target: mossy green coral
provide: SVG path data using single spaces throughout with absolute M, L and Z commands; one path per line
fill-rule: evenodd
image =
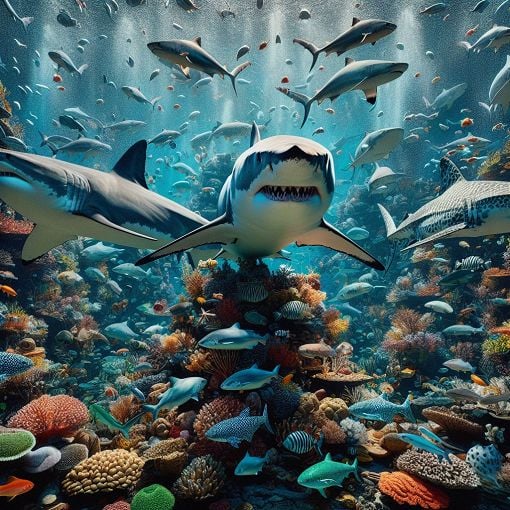
M 5 429 L 0 431 L 0 462 L 14 460 L 22 457 L 28 453 L 35 446 L 36 440 L 34 436 L 31 432 L 24 430 L 15 430 L 9 431 Z
M 488 356 L 500 354 L 504 354 L 510 351 L 510 335 L 499 335 L 494 338 L 490 338 L 484 341 L 482 345 L 482 350 L 484 355 Z
M 131 510 L 172 510 L 175 503 L 175 498 L 171 491 L 170 491 L 161 485 L 157 484 L 153 484 L 142 489 L 136 493 L 131 503 Z

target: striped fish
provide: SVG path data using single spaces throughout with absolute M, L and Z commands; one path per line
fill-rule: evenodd
M 456 260 L 455 267 L 455 271 L 460 269 L 465 270 L 478 271 L 482 271 L 491 268 L 491 260 L 485 261 L 479 256 L 468 256 L 460 262 Z
M 291 433 L 287 436 L 283 442 L 283 446 L 288 450 L 294 453 L 301 454 L 307 453 L 314 448 L 316 449 L 318 453 L 322 456 L 321 448 L 323 441 L 323 433 L 318 440 L 311 435 L 304 431 L 296 431 Z
M 309 319 L 312 317 L 311 308 L 307 304 L 297 300 L 293 300 L 283 305 L 278 312 L 274 312 L 274 316 L 276 320 L 278 320 L 283 317 L 284 319 L 293 320 L 298 320 Z

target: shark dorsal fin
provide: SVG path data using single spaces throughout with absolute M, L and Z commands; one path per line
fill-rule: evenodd
M 352 26 L 354 26 L 360 22 L 360 19 L 356 17 L 353 17 L 352 22 Z
M 247 407 L 243 409 L 238 416 L 241 417 L 249 417 L 250 415 L 250 407 Z
M 324 460 L 328 461 L 332 461 L 331 454 L 328 452 L 326 455 L 325 459 Z
M 194 42 L 199 46 L 201 47 L 201 38 L 200 36 L 193 38 L 193 42 Z
M 452 161 L 445 157 L 440 160 L 440 192 L 443 193 L 450 187 L 454 184 L 460 181 L 465 180 L 461 172 L 458 168 Z
M 260 136 L 260 132 L 258 126 L 255 121 L 254 123 L 253 121 L 252 126 L 251 132 L 250 147 L 251 147 L 256 143 L 260 141 L 261 137 Z
M 147 143 L 145 140 L 141 140 L 132 145 L 117 162 L 113 168 L 113 172 L 123 178 L 134 182 L 147 189 L 148 187 L 145 178 L 145 167 Z
M 355 59 L 354 59 L 350 57 L 346 57 L 345 62 L 345 64 L 346 66 L 353 63 L 354 61 L 355 63 Z
M 237 322 L 231 326 L 231 328 L 240 329 L 240 324 L 241 323 Z
M 254 369 L 258 369 L 258 367 L 257 363 L 255 363 L 249 368 Z

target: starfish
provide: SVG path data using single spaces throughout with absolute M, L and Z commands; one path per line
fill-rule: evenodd
M 216 314 L 209 312 L 201 308 L 201 311 L 200 316 L 198 321 L 198 325 L 199 325 L 203 323 L 208 323 L 212 317 L 216 317 Z

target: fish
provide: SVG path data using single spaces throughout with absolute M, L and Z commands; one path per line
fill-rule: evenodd
M 402 142 L 404 135 L 404 129 L 400 128 L 384 128 L 366 134 L 357 147 L 351 165 L 354 168 L 366 164 L 375 162 L 383 158 L 387 158 L 392 151 Z
M 323 434 L 317 439 L 305 431 L 299 430 L 287 435 L 283 442 L 283 446 L 288 450 L 294 453 L 301 454 L 307 453 L 313 449 L 316 449 L 318 453 L 322 456 L 321 448 L 324 440 Z
M 477 385 L 484 387 L 488 386 L 488 385 L 482 378 L 475 374 L 471 374 L 470 377 L 473 383 L 474 383 Z
M 92 153 L 96 154 L 103 151 L 108 152 L 112 151 L 111 145 L 98 141 L 100 140 L 84 137 L 77 138 L 78 139 L 57 147 L 52 145 L 51 143 L 46 143 L 54 155 L 60 153 L 75 154 L 73 153 L 88 154 Z
M 494 112 L 499 105 L 505 115 L 510 105 L 510 55 L 508 55 L 505 64 L 498 73 L 497 73 L 492 82 L 489 91 L 489 106 L 490 112 Z
M 477 256 L 470 256 L 460 261 L 456 261 L 454 266 L 455 270 L 463 270 L 480 271 L 484 271 L 491 268 L 492 264 L 490 260 L 485 261 L 481 257 Z
M 374 192 L 375 191 L 382 186 L 389 186 L 395 184 L 406 174 L 398 172 L 394 172 L 390 167 L 384 166 L 379 166 L 376 162 L 376 167 L 374 171 L 368 180 L 367 185 L 370 192 Z
M 321 341 L 317 343 L 313 343 L 305 344 L 300 345 L 298 349 L 298 354 L 303 357 L 308 358 L 316 358 L 314 357 L 328 358 L 335 357 L 336 353 L 335 349 L 329 345 L 325 343 L 322 338 Z
M 80 28 L 81 26 L 80 24 L 76 19 L 71 16 L 69 12 L 65 9 L 60 9 L 59 13 L 56 18 L 59 23 L 63 26 L 67 28 L 73 27 L 77 27 Z
M 6 8 L 12 19 L 22 24 L 23 28 L 24 28 L 25 32 L 27 32 L 28 26 L 33 23 L 34 19 L 34 17 L 22 17 L 18 14 L 10 3 L 9 0 L 2 0 L 2 2 Z
M 57 64 L 57 70 L 58 72 L 61 68 L 66 70 L 69 74 L 76 74 L 81 76 L 86 69 L 90 66 L 88 64 L 84 64 L 79 67 L 77 67 L 69 56 L 62 50 L 56 50 L 54 51 L 49 51 L 48 55 L 51 60 Z
M 397 27 L 394 23 L 378 19 L 370 19 L 364 20 L 354 17 L 350 28 L 343 32 L 332 41 L 321 47 L 316 46 L 312 43 L 305 40 L 294 38 L 293 42 L 302 46 L 312 54 L 312 63 L 310 68 L 310 72 L 315 65 L 320 54 L 323 53 L 327 56 L 332 53 L 336 53 L 338 57 L 347 51 L 366 44 L 370 44 L 374 45 L 377 41 L 391 34 Z
M 388 400 L 387 394 L 383 392 L 380 396 L 366 400 L 357 402 L 349 406 L 349 413 L 359 418 L 387 423 L 391 423 L 396 415 L 402 415 L 407 421 L 415 423 L 416 419 L 413 414 L 411 407 L 411 396 L 407 397 L 403 404 L 395 404 Z
M 198 400 L 199 395 L 207 384 L 207 380 L 200 377 L 192 377 L 182 378 L 170 377 L 171 387 L 159 396 L 159 400 L 158 403 L 154 405 L 144 404 L 143 409 L 147 412 L 151 413 L 154 419 L 156 419 L 160 410 L 163 409 L 167 409 L 171 410 L 178 407 L 191 399 L 199 401 Z
M 98 404 L 91 404 L 89 407 L 89 413 L 95 420 L 100 422 L 108 426 L 108 428 L 120 431 L 125 438 L 129 438 L 129 432 L 132 427 L 133 426 L 138 423 L 144 414 L 145 413 L 140 413 L 135 416 L 126 422 L 122 424 L 107 411 L 103 407 Z
M 383 265 L 367 252 L 323 219 L 323 215 L 331 203 L 335 180 L 332 155 L 326 148 L 316 142 L 300 137 L 280 135 L 261 140 L 258 127 L 254 124 L 252 128 L 251 147 L 237 159 L 232 173 L 225 182 L 218 198 L 218 217 L 202 228 L 195 230 L 138 261 L 137 264 L 144 264 L 165 256 L 205 244 L 225 244 L 217 256 L 227 253 L 242 258 L 260 258 L 277 254 L 286 246 L 294 240 L 298 246 L 309 245 L 322 245 L 347 254 L 377 269 L 383 269 Z
M 438 284 L 441 289 L 453 289 L 459 286 L 472 281 L 479 278 L 478 273 L 469 269 L 458 269 L 460 270 L 455 270 L 449 273 L 443 277 L 438 281 Z
M 404 221 L 397 227 L 387 210 L 378 203 L 386 228 L 388 240 L 403 241 L 410 238 L 418 239 L 401 250 L 406 251 L 443 238 L 460 237 L 479 237 L 510 232 L 510 183 L 502 181 L 470 181 L 466 180 L 456 165 L 447 158 L 442 158 L 440 165 L 440 195 L 430 201 L 413 213 L 408 215 Z
M 490 2 L 488 1 L 490 0 L 480 0 L 480 1 L 476 3 L 476 4 L 470 12 L 474 12 L 481 13 L 487 8 Z
M 473 45 L 466 41 L 462 41 L 458 44 L 469 52 L 478 53 L 485 49 L 492 49 L 496 52 L 503 46 L 510 43 L 510 27 L 494 25 L 493 27 L 479 37 L 479 38 Z
M 269 458 L 269 450 L 263 457 L 259 457 L 251 456 L 247 451 L 243 458 L 239 462 L 236 466 L 234 472 L 235 476 L 251 476 L 256 475 L 262 470 L 264 465 L 268 462 Z
M 265 345 L 269 337 L 267 334 L 263 336 L 253 331 L 241 329 L 240 324 L 236 323 L 229 328 L 219 329 L 208 334 L 201 339 L 198 344 L 200 346 L 208 349 L 223 350 L 235 350 L 252 349 L 259 344 Z
M 229 443 L 233 447 L 238 448 L 242 441 L 250 442 L 253 436 L 260 426 L 264 425 L 269 432 L 274 433 L 268 417 L 267 404 L 265 404 L 262 416 L 250 416 L 250 407 L 244 408 L 237 417 L 229 418 L 221 421 L 215 424 L 206 431 L 205 437 L 212 441 Z
M 30 491 L 34 488 L 35 484 L 31 480 L 21 479 L 13 476 L 9 476 L 5 484 L 0 485 L 0 497 L 9 497 L 9 502 L 13 500 L 15 497 Z M 4 3 L 7 3 L 6 0 L 4 0 Z
M 31 359 L 25 356 L 18 354 L 7 352 L 0 351 L 0 382 L 5 380 L 11 377 L 24 372 L 28 370 L 33 367 L 34 363 Z
M 191 40 L 178 39 L 166 41 L 152 42 L 147 45 L 150 51 L 156 55 L 161 61 L 178 65 L 185 76 L 190 79 L 190 69 L 195 69 L 212 77 L 216 74 L 229 77 L 232 83 L 233 88 L 236 93 L 236 77 L 245 69 L 251 65 L 249 61 L 241 64 L 231 71 L 229 71 L 224 67 L 208 52 L 202 48 L 202 44 L 201 37 L 197 37 Z
M 214 140 L 221 137 L 227 139 L 237 139 L 251 136 L 253 127 L 253 124 L 235 121 L 236 122 L 227 122 L 225 123 L 217 122 L 216 126 L 211 130 L 210 141 Z M 261 125 L 257 124 L 257 128 L 260 133 L 265 131 L 267 126 L 265 123 Z
M 180 131 L 172 130 L 167 130 L 165 129 L 153 137 L 149 139 L 147 143 L 157 145 L 172 144 L 172 142 L 182 134 Z
M 446 328 L 442 330 L 443 335 L 458 336 L 470 336 L 486 332 L 483 327 L 476 328 L 466 324 L 456 324 Z
M 127 321 L 119 323 L 114 323 L 107 326 L 104 330 L 104 332 L 108 337 L 120 340 L 125 341 L 138 338 L 140 336 L 132 330 L 128 325 Z
M 301 128 L 303 127 L 309 116 L 312 104 L 316 101 L 320 104 L 326 99 L 335 100 L 342 94 L 356 90 L 361 90 L 365 95 L 366 100 L 371 104 L 375 104 L 377 97 L 377 87 L 385 84 L 399 78 L 408 68 L 409 64 L 405 63 L 377 60 L 366 60 L 356 61 L 351 58 L 346 58 L 345 67 L 339 71 L 311 97 L 290 90 L 285 88 L 277 87 L 278 90 L 304 106 L 304 114 Z
M 102 125 L 102 129 L 106 131 L 119 132 L 134 131 L 134 130 L 143 128 L 147 126 L 147 123 L 143 121 L 131 119 L 127 119 L 125 120 L 106 125 Z
M 26 262 L 36 259 L 53 248 L 79 235 L 126 246 L 142 248 L 157 247 L 172 237 L 176 238 L 207 222 L 204 218 L 174 202 L 148 190 L 145 179 L 145 164 L 147 144 L 144 140 L 132 146 L 119 160 L 110 173 L 103 172 L 42 156 L 5 150 L 0 150 L 0 199 L 9 204 L 22 215 L 34 222 L 36 226 L 23 245 L 22 258 Z M 33 200 L 34 195 L 38 197 L 36 206 Z M 160 241 L 151 236 L 156 232 Z M 130 230 L 133 225 L 140 231 Z M 53 197 L 60 197 L 56 202 Z
M 426 97 L 423 97 L 423 100 L 427 108 L 437 112 L 441 110 L 450 110 L 454 103 L 464 95 L 468 88 L 467 83 L 460 83 L 448 89 L 443 88 L 443 90 L 437 95 L 432 103 L 429 102 Z
M 133 98 L 136 102 L 144 104 L 150 104 L 154 109 L 157 103 L 161 98 L 161 96 L 157 96 L 149 100 L 145 96 L 141 91 L 141 90 L 135 87 L 129 86 L 122 86 L 121 89 L 124 94 L 129 98 Z
M 7 295 L 11 297 L 15 297 L 17 296 L 17 292 L 11 287 L 7 285 L 0 285 L 0 292 L 2 292 Z
M 145 271 L 141 268 L 131 263 L 123 263 L 112 268 L 112 271 L 118 274 L 128 277 L 132 278 L 138 281 L 146 281 L 152 284 L 157 284 L 161 282 L 161 277 L 152 274 L 151 268 L 147 271 Z
M 357 457 L 351 465 L 333 461 L 330 453 L 327 453 L 324 460 L 313 465 L 304 470 L 298 477 L 297 482 L 302 486 L 315 489 L 325 498 L 327 497 L 325 491 L 326 487 L 336 486 L 341 487 L 345 478 L 352 473 L 360 483 L 361 479 L 358 473 L 358 461 Z
M 360 296 L 371 292 L 377 288 L 386 288 L 382 286 L 374 286 L 367 282 L 355 282 L 350 284 L 346 285 L 339 290 L 336 296 L 333 301 L 348 301 L 355 298 Z
M 470 363 L 458 358 L 454 358 L 444 362 L 442 365 L 452 370 L 462 372 L 474 372 L 475 368 Z
M 100 262 L 106 260 L 110 260 L 123 253 L 125 250 L 121 248 L 117 248 L 110 246 L 105 245 L 103 242 L 99 242 L 85 248 L 81 250 L 80 255 L 85 258 L 91 263 L 95 263 Z
M 448 313 L 453 313 L 453 308 L 447 303 L 443 301 L 439 301 L 435 300 L 434 301 L 430 301 L 424 304 L 424 307 L 432 310 L 438 313 L 442 313 L 443 314 Z
M 424 8 L 419 11 L 419 14 L 424 15 L 422 14 L 431 15 L 441 13 L 445 10 L 446 10 L 447 6 L 445 3 L 441 2 L 430 5 Z
M 500 483 L 498 479 L 498 473 L 500 470 L 504 458 L 497 448 L 495 444 L 491 444 L 487 446 L 477 444 L 469 449 L 466 455 L 466 461 L 485 484 L 489 484 L 494 487 L 500 487 Z
M 440 458 L 444 459 L 450 463 L 449 454 L 445 449 L 429 440 L 418 434 L 404 433 L 399 433 L 398 436 L 401 440 L 415 447 L 415 448 L 423 450 L 436 455 Z
M 278 376 L 280 365 L 277 365 L 272 371 L 268 371 L 259 369 L 257 363 L 256 363 L 250 367 L 250 368 L 238 371 L 227 378 L 221 383 L 221 389 L 228 391 L 242 391 L 258 389 L 267 384 L 274 378 Z

